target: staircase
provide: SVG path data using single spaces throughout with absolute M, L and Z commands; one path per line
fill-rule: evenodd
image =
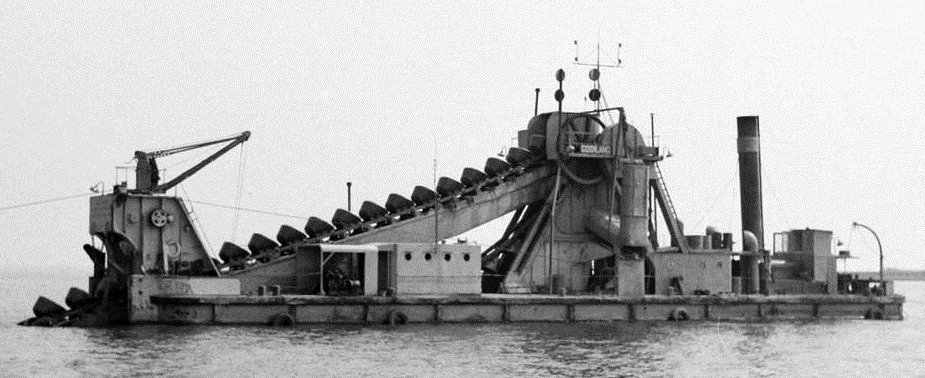
M 668 226 L 671 236 L 683 253 L 689 252 L 689 247 L 686 242 L 678 220 L 675 208 L 668 193 L 667 187 L 658 163 L 653 164 L 655 175 L 652 185 L 654 185 L 656 197 L 661 206 L 662 214 Z

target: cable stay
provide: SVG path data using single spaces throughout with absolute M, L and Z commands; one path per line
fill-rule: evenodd
M 71 199 L 83 197 L 87 197 L 96 194 L 94 193 L 84 193 L 80 194 L 53 198 L 26 203 L 11 205 L 0 207 L 0 211 L 17 209 L 20 208 L 42 204 L 57 202 L 66 200 Z
M 732 184 L 735 180 L 735 176 L 730 176 L 725 183 L 720 191 L 716 192 L 711 196 L 712 200 L 707 207 L 700 219 L 694 224 L 692 229 L 699 229 L 704 226 L 704 222 L 709 216 L 713 214 L 713 211 L 716 205 L 727 198 L 727 193 Z M 727 202 L 726 200 L 721 202 Z
M 241 201 L 244 183 L 245 165 L 246 161 L 244 152 L 246 151 L 242 143 L 239 155 L 238 166 L 238 180 L 236 189 L 235 206 L 235 212 L 233 220 L 232 236 L 232 240 L 236 240 L 236 233 L 238 228 L 241 206 Z
M 227 205 L 219 204 L 210 202 L 193 200 L 187 198 L 186 201 L 192 203 L 221 208 L 238 211 L 243 211 L 253 213 L 283 217 L 287 218 L 298 219 L 303 220 L 309 218 L 309 216 L 288 214 L 266 211 L 250 208 Z
M 197 214 L 196 213 L 194 208 L 191 203 L 188 207 L 188 211 L 187 213 L 191 221 L 194 222 L 205 242 L 204 245 L 210 255 L 214 255 L 214 250 L 212 249 L 212 245 L 205 231 L 205 229 L 202 225 Z M 187 198 L 187 202 L 195 202 L 191 200 L 184 186 L 182 184 L 178 186 L 183 192 L 185 198 Z

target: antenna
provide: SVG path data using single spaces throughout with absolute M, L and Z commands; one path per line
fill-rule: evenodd
M 622 49 L 622 43 L 617 43 L 617 59 L 613 59 L 604 51 L 605 58 L 609 58 L 610 62 L 607 64 L 601 64 L 601 55 L 600 42 L 597 43 L 595 51 L 596 55 L 595 61 L 593 62 L 584 61 L 579 59 L 579 49 L 577 40 L 574 40 L 574 42 L 576 53 L 574 60 L 574 65 L 591 66 L 598 68 L 604 67 L 611 68 L 622 68 L 622 60 L 620 57 L 620 52 Z
M 610 59 L 610 64 L 601 64 L 601 54 L 600 41 L 596 42 L 595 53 L 595 58 L 593 62 L 583 61 L 579 59 L 579 49 L 577 40 L 574 41 L 576 52 L 574 60 L 575 65 L 594 67 L 589 72 L 589 78 L 593 83 L 593 88 L 589 91 L 588 98 L 595 103 L 595 112 L 601 112 L 600 102 L 602 95 L 600 84 L 600 74 L 601 68 L 622 68 L 622 60 L 620 57 L 620 51 L 622 48 L 622 43 L 617 43 L 617 58 L 615 62 L 605 51 L 605 56 Z

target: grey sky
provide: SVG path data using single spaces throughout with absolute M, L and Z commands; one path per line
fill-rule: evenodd
M 337 207 L 345 207 L 345 181 L 354 181 L 354 200 L 383 202 L 391 191 L 407 195 L 415 185 L 433 183 L 433 158 L 437 157 L 437 174 L 457 177 L 464 166 L 482 167 L 486 158 L 508 146 L 533 113 L 533 88 L 542 87 L 540 110 L 553 110 L 554 70 L 566 68 L 566 109 L 585 109 L 583 98 L 591 87 L 586 68 L 572 65 L 575 39 L 584 58 L 600 36 L 603 49 L 614 58 L 621 41 L 624 67 L 602 73 L 603 90 L 610 105 L 626 107 L 630 121 L 647 131 L 649 112 L 654 113 L 660 142 L 675 154 L 662 165 L 672 197 L 690 232 L 711 225 L 738 233 L 738 195 L 735 140 L 735 116 L 761 116 L 767 232 L 800 227 L 830 229 L 847 242 L 852 219 L 879 230 L 890 266 L 924 269 L 925 259 L 915 246 L 925 238 L 921 223 L 925 152 L 921 149 L 925 75 L 925 4 L 714 3 L 678 5 L 666 3 L 405 3 L 249 5 L 241 4 L 77 4 L 6 2 L 0 15 L 0 194 L 0 207 L 79 193 L 101 180 L 110 188 L 116 179 L 114 167 L 128 162 L 134 150 L 164 147 L 250 130 L 254 133 L 242 155 L 237 149 L 184 184 L 192 200 L 234 205 L 239 165 L 245 163 L 241 206 L 294 215 L 329 218 Z M 43 268 L 91 271 L 79 246 L 87 242 L 87 199 L 79 199 L 0 212 L 0 268 Z M 301 228 L 305 221 L 242 212 L 237 234 L 232 233 L 233 211 L 193 205 L 213 248 L 232 238 L 244 245 L 253 231 L 273 236 L 282 222 Z M 862 257 L 848 268 L 875 269 L 875 245 L 871 236 L 855 233 L 852 245 Z M 487 244 L 497 229 L 489 227 L 470 236 Z M 161 162 L 162 169 L 194 155 L 183 155 Z M 183 164 L 168 169 L 168 176 L 179 173 Z

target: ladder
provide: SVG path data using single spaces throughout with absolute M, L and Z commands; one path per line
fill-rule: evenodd
M 672 238 L 676 241 L 678 246 L 684 254 L 690 251 L 685 239 L 678 220 L 675 208 L 668 193 L 667 187 L 658 163 L 653 164 L 655 175 L 652 185 L 654 186 L 656 198 L 661 205 L 662 214 L 667 224 Z

